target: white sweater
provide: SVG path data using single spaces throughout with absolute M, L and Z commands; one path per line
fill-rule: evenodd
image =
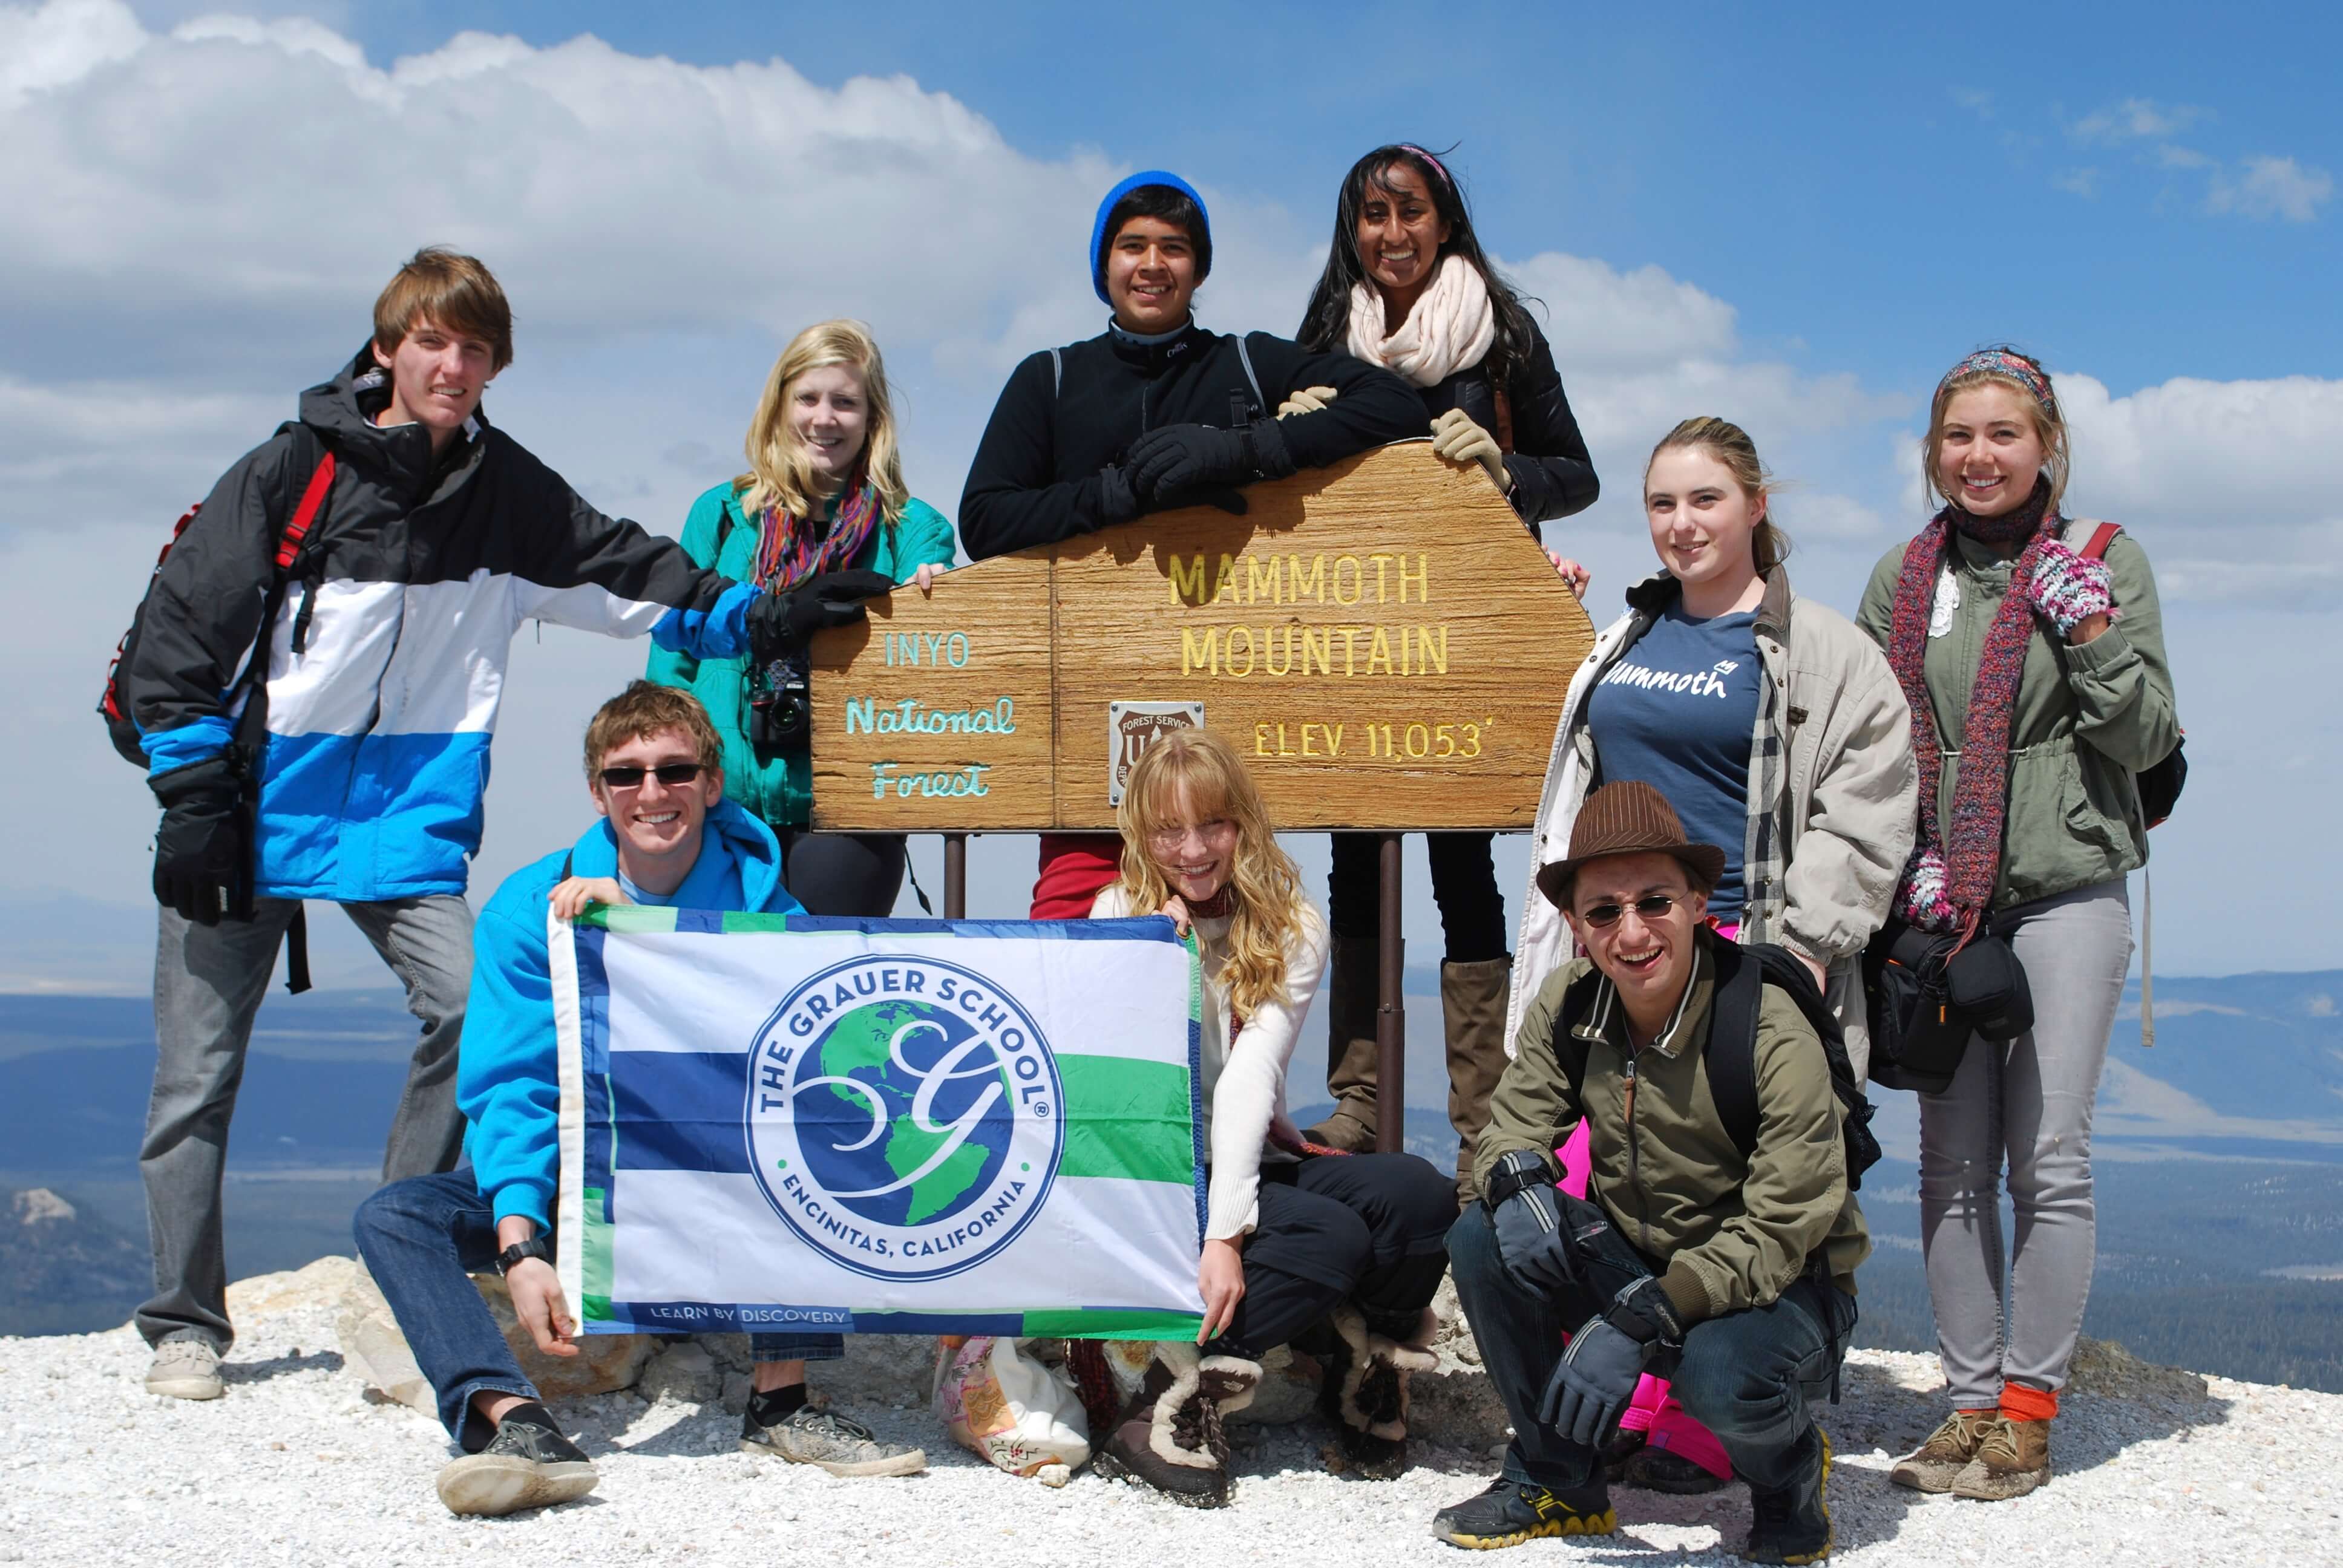
M 1287 1113 L 1286 1074 L 1308 1010 L 1324 973 L 1329 944 L 1327 927 L 1317 910 L 1304 900 L 1296 930 L 1286 947 L 1285 999 L 1262 1004 L 1237 1032 L 1237 1050 L 1230 1052 L 1232 1012 L 1228 989 L 1214 978 L 1228 956 L 1229 920 L 1195 920 L 1204 977 L 1200 1058 L 1204 1144 L 1211 1171 L 1205 1239 L 1229 1239 L 1250 1233 L 1258 1222 L 1259 1169 L 1263 1161 L 1290 1161 L 1295 1157 L 1269 1141 L 1272 1126 L 1281 1137 L 1298 1143 L 1301 1136 Z M 1117 884 L 1100 892 L 1091 910 L 1094 919 L 1121 918 L 1135 913 Z

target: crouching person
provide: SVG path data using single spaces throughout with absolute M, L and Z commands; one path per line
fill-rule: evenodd
M 1185 1506 L 1219 1507 L 1229 1500 L 1228 1449 L 1220 1421 L 1252 1398 L 1265 1352 L 1332 1320 L 1322 1400 L 1352 1468 L 1387 1477 L 1404 1466 L 1407 1371 L 1429 1369 L 1430 1303 L 1447 1268 L 1443 1239 L 1454 1214 L 1453 1181 L 1416 1155 L 1339 1153 L 1306 1148 L 1287 1111 L 1286 1070 L 1327 960 L 1327 928 L 1275 839 L 1260 795 L 1234 749 L 1214 734 L 1192 729 L 1167 734 L 1134 765 L 1119 812 L 1121 877 L 1095 897 L 1094 918 L 1165 913 L 1198 940 L 1203 980 L 1199 1060 L 1209 1195 L 1198 1282 L 1206 1313 L 1195 1344 L 1162 1342 L 1113 1429 L 1093 1444 L 1099 1469 L 1153 1486 Z
M 1856 1316 L 1853 1274 L 1870 1245 L 1848 1179 L 1840 1109 L 1824 1045 L 1789 993 L 1744 970 L 1757 963 L 1704 926 L 1707 894 L 1725 863 L 1720 848 L 1687 842 L 1675 813 L 1649 784 L 1621 780 L 1587 797 L 1563 859 L 1541 869 L 1539 889 L 1562 910 L 1585 955 L 1548 978 L 1528 1008 L 1476 1159 L 1482 1200 L 1459 1218 L 1448 1241 L 1460 1299 L 1515 1432 L 1499 1479 L 1483 1493 L 1438 1513 L 1433 1533 L 1462 1547 L 1499 1548 L 1544 1535 L 1605 1534 L 1616 1527 L 1598 1456 L 1644 1373 L 1670 1377 L 1683 1407 L 1713 1432 L 1752 1493 L 1754 1523 L 1743 1555 L 1760 1563 L 1807 1563 L 1829 1555 L 1833 1533 L 1824 1498 L 1831 1451 L 1812 1406 L 1832 1390 Z M 1557 1191 L 1555 1150 L 1583 1120 L 1591 1136 L 1588 1201 Z
M 440 1418 L 465 1452 L 437 1477 L 439 1498 L 456 1514 L 500 1514 L 577 1499 L 593 1489 L 594 1465 L 555 1423 L 468 1275 L 494 1267 L 504 1276 L 517 1316 L 546 1355 L 576 1356 L 578 1324 L 557 1279 L 550 1224 L 558 1166 L 558 1052 L 548 962 L 548 911 L 571 919 L 597 901 L 775 913 L 800 911 L 781 880 L 779 842 L 767 826 L 724 797 L 719 740 L 704 709 L 690 694 L 640 679 L 600 709 L 588 729 L 584 756 L 590 795 L 602 819 L 568 850 L 556 852 L 508 877 L 481 912 L 457 1099 L 468 1121 L 467 1162 L 453 1171 L 396 1181 L 367 1199 L 356 1215 L 357 1245 L 437 1395 Z M 841 1356 L 837 1335 L 760 1335 L 741 1447 L 847 1474 L 906 1473 L 924 1468 L 920 1452 L 880 1443 L 858 1424 L 806 1404 L 804 1362 Z

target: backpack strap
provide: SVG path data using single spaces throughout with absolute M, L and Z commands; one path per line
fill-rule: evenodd
M 1745 1160 L 1753 1156 L 1757 1145 L 1759 1111 L 1755 1066 L 1756 1040 L 1765 977 L 1761 966 L 1735 945 L 1720 939 L 1713 944 L 1716 969 L 1708 1033 L 1704 1050 L 1711 1094 L 1726 1131 Z
M 2085 559 L 2103 559 L 2107 549 L 2116 537 L 2122 532 L 2120 526 L 2111 522 L 2100 521 L 2095 524 L 2090 538 L 2077 554 Z
M 1246 419 L 1237 421 L 1237 427 L 1251 422 L 1250 413 L 1255 408 L 1266 415 L 1269 407 L 1262 394 L 1259 379 L 1250 357 L 1249 348 L 1245 336 L 1234 335 L 1239 357 L 1247 381 L 1252 390 L 1252 402 Z
M 1592 970 L 1566 990 L 1551 1041 L 1558 1064 L 1562 1067 L 1574 1100 L 1583 1101 L 1583 1084 L 1588 1056 L 1586 1042 L 1574 1032 L 1586 1016 L 1602 980 L 1600 973 Z

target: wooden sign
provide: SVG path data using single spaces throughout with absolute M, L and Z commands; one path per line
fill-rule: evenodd
M 909 588 L 871 604 L 868 621 L 820 634 L 811 654 L 813 826 L 820 829 L 923 831 L 1112 829 L 1121 776 L 1149 739 L 1197 714 L 1245 756 L 1280 829 L 1508 829 L 1532 826 L 1563 698 L 1594 635 L 1584 612 L 1478 466 L 1451 467 L 1422 442 L 1406 442 L 1246 490 L 1245 516 L 1200 506 L 949 572 L 925 598 Z

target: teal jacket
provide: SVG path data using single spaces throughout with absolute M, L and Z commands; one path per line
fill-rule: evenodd
M 690 690 L 706 708 L 721 740 L 726 795 L 776 829 L 805 827 L 809 820 L 810 786 L 809 748 L 802 743 L 762 761 L 747 738 L 746 658 L 699 658 L 655 648 L 645 672 L 653 681 Z M 730 480 L 705 491 L 690 507 L 680 539 L 692 561 L 743 582 L 752 581 L 759 529 L 741 509 Z M 891 526 L 882 521 L 851 568 L 883 573 L 900 583 L 910 580 L 921 565 L 950 566 L 956 558 L 952 526 L 940 512 L 915 498 L 908 500 L 900 518 Z M 719 518 L 730 518 L 719 560 L 717 548 Z

